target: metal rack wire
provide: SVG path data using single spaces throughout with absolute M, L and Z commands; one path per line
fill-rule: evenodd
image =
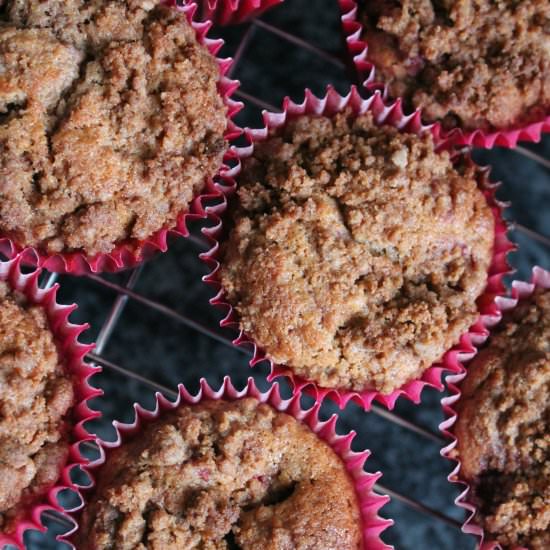
M 124 283 L 114 282 L 110 277 L 91 275 L 87 276 L 88 282 L 114 294 L 114 299 L 97 338 L 95 351 L 87 356 L 87 360 L 103 367 L 105 374 L 119 375 L 129 380 L 134 380 L 164 394 L 170 398 L 175 396 L 174 389 L 158 382 L 133 369 L 131 359 L 122 365 L 109 360 L 104 354 L 105 349 L 118 324 L 125 307 L 132 301 L 205 337 L 239 352 L 246 356 L 248 352 L 243 348 L 235 348 L 231 342 L 231 332 L 222 332 L 215 326 L 209 326 L 188 315 L 182 313 L 170 305 L 149 297 L 142 291 L 137 291 L 136 288 L 147 265 L 131 270 Z M 328 63 L 340 69 L 345 68 L 343 58 L 333 52 L 327 51 L 304 39 L 272 24 L 263 19 L 257 19 L 239 28 L 239 36 L 233 48 L 234 63 L 232 70 L 232 76 L 243 63 L 252 39 L 259 32 L 276 37 L 287 42 L 294 47 L 306 50 L 324 63 Z M 375 489 L 426 515 L 426 521 L 443 522 L 459 530 L 462 522 L 441 512 L 418 499 L 406 494 L 397 488 L 379 484 Z M 421 440 L 434 442 L 440 446 L 443 441 L 439 434 L 400 415 L 375 405 L 372 412 L 392 423 L 400 426 L 405 430 L 418 435 Z M 237 97 L 247 104 L 247 108 L 257 112 L 261 109 L 277 110 L 266 97 L 259 97 L 247 90 L 247 83 L 243 81 L 243 87 L 236 93 Z M 550 248 L 550 238 L 521 225 L 515 224 L 516 230 Z M 513 153 L 526 156 L 548 169 L 550 162 L 528 148 L 518 146 Z M 197 253 L 206 250 L 206 244 L 198 231 L 188 238 L 196 248 Z M 56 274 L 46 274 L 42 282 L 43 286 L 50 286 L 60 279 Z M 70 527 L 57 517 L 51 517 L 52 522 L 61 522 L 61 527 Z M 208 303 L 204 303 L 205 308 L 211 307 Z M 83 287 L 82 292 L 88 292 Z M 398 522 L 400 518 L 393 518 Z

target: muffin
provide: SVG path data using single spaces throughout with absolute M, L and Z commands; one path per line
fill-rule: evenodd
M 22 294 L 10 290 L 4 281 L 0 281 L 0 512 L 0 532 L 11 532 L 19 518 L 26 512 L 33 500 L 45 493 L 57 480 L 68 456 L 69 446 L 67 416 L 74 399 L 72 380 L 60 362 L 51 330 L 43 307 L 30 304 Z
M 327 444 L 294 418 L 252 398 L 246 398 L 232 402 L 207 400 L 192 406 L 182 406 L 147 425 L 134 437 L 112 452 L 96 476 L 96 487 L 83 514 L 76 544 L 80 550 L 116 548 L 121 550 L 133 548 L 160 550 L 204 548 L 215 549 L 240 548 L 244 550 L 262 548 L 274 550 L 290 548 L 359 549 L 361 542 L 360 513 L 353 485 L 341 460 Z
M 13 239 L 20 246 L 32 246 L 48 254 L 79 252 L 89 256 L 110 252 L 121 242 L 134 249 L 161 229 L 175 226 L 178 215 L 187 210 L 192 199 L 201 191 L 207 178 L 216 175 L 225 150 L 226 108 L 218 90 L 219 71 L 216 59 L 197 40 L 195 32 L 184 14 L 150 0 L 69 0 L 13 0 L 4 2 L 0 38 L 0 114 L 0 182 L 3 192 L 0 208 L 0 233 Z
M 377 80 L 381 79 L 393 97 L 403 97 L 409 109 L 420 107 L 427 122 L 442 121 L 446 129 L 458 127 L 468 130 L 496 131 L 524 125 L 542 120 L 550 110 L 550 5 L 547 0 L 498 1 L 447 0 L 436 2 L 432 0 L 384 0 L 379 2 L 365 1 L 362 5 L 361 20 L 365 28 L 364 38 L 368 45 L 368 58 L 375 67 Z
M 235 309 L 242 330 L 262 348 L 271 360 L 324 387 L 388 393 L 419 376 L 457 342 L 479 316 L 475 301 L 485 288 L 494 242 L 494 216 L 476 181 L 478 175 L 471 162 L 453 165 L 447 153 L 435 153 L 431 135 L 413 135 L 389 126 L 375 126 L 370 112 L 358 117 L 346 111 L 333 117 L 301 115 L 257 144 L 251 158 L 244 160 L 239 182 L 238 200 L 230 209 L 229 233 L 222 243 L 219 277 L 227 302 Z
M 506 314 L 486 346 L 468 367 L 468 373 L 461 386 L 461 397 L 455 408 L 458 416 L 455 430 L 458 454 L 461 464 L 460 476 L 472 486 L 472 498 L 478 510 L 476 518 L 491 539 L 495 539 L 507 550 L 520 546 L 535 550 L 547 550 L 550 546 L 550 290 L 538 289 L 530 298 L 520 301 L 518 306 Z

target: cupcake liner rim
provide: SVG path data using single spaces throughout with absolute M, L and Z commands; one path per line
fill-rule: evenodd
M 312 381 L 296 375 L 290 369 L 274 363 L 239 327 L 238 317 L 233 307 L 225 301 L 225 294 L 218 276 L 220 268 L 220 248 L 218 240 L 221 231 L 211 234 L 212 248 L 199 256 L 210 268 L 211 272 L 202 279 L 215 288 L 216 294 L 210 301 L 212 305 L 222 308 L 226 314 L 220 326 L 235 328 L 239 334 L 233 342 L 237 346 L 252 346 L 253 356 L 250 362 L 251 367 L 264 360 L 270 363 L 270 381 L 280 376 L 287 377 L 296 388 L 313 394 L 315 398 L 330 396 L 342 409 L 352 399 L 368 411 L 375 400 L 392 410 L 400 395 L 418 404 L 422 390 L 426 386 L 443 389 L 442 372 L 446 370 L 457 373 L 461 371 L 460 363 L 472 357 L 478 345 L 484 341 L 488 334 L 487 327 L 495 323 L 498 315 L 498 303 L 494 299 L 504 294 L 503 276 L 511 271 L 505 256 L 515 247 L 506 235 L 507 225 L 502 216 L 505 204 L 498 201 L 495 196 L 498 185 L 488 181 L 488 168 L 480 168 L 480 175 L 483 175 L 482 189 L 495 218 L 495 240 L 492 263 L 489 270 L 487 289 L 478 299 L 480 318 L 461 339 L 459 343 L 446 352 L 440 360 L 426 370 L 419 380 L 410 381 L 401 388 L 388 394 L 383 394 L 374 390 L 355 391 L 322 387 Z M 305 114 L 331 116 L 350 107 L 357 116 L 372 111 L 376 123 L 393 125 L 403 131 L 415 133 L 431 132 L 438 150 L 449 150 L 453 156 L 458 154 L 450 141 L 441 138 L 435 125 L 423 125 L 418 111 L 409 115 L 404 114 L 399 99 L 389 106 L 384 102 L 380 93 L 376 92 L 367 99 L 362 98 L 355 85 L 347 95 L 342 96 L 330 85 L 325 95 L 319 98 L 306 88 L 303 102 L 297 104 L 287 97 L 283 102 L 283 111 L 279 113 L 263 112 L 264 127 L 260 129 L 246 128 L 243 132 L 248 144 L 241 147 L 233 146 L 236 164 L 232 178 L 237 178 L 241 168 L 241 161 L 253 154 L 254 142 L 266 139 L 270 129 L 276 129 L 285 124 L 287 120 Z
M 285 0 L 202 0 L 202 17 L 212 21 L 216 24 L 221 25 L 226 25 L 239 24 L 249 19 L 257 17 L 263 13 L 268 9 L 280 4 Z
M 434 123 L 435 131 L 443 139 L 451 141 L 454 145 L 484 148 L 489 149 L 498 146 L 513 148 L 521 141 L 530 142 L 539 142 L 542 134 L 550 132 L 550 113 L 541 120 L 507 129 L 485 132 L 479 129 L 471 130 L 464 130 L 458 127 L 446 132 L 438 121 Z M 363 38 L 364 28 L 358 17 L 359 7 L 357 0 L 338 0 L 341 16 L 342 27 L 349 54 L 352 59 L 360 84 L 371 93 L 379 90 L 386 102 L 390 98 L 387 86 L 382 82 L 377 80 L 375 65 L 368 58 L 368 41 Z
M 447 376 L 445 381 L 451 394 L 441 400 L 442 408 L 446 419 L 438 427 L 448 442 L 440 451 L 441 456 L 454 463 L 453 469 L 447 478 L 449 482 L 462 488 L 462 492 L 455 498 L 455 504 L 466 512 L 467 518 L 462 526 L 462 532 L 474 535 L 479 541 L 479 550 L 501 550 L 501 546 L 495 541 L 486 539 L 483 528 L 475 522 L 477 508 L 469 499 L 471 488 L 470 484 L 460 478 L 461 460 L 452 454 L 457 445 L 457 440 L 452 429 L 458 417 L 453 405 L 461 398 L 460 382 L 467 376 L 467 368 L 463 365 L 461 371 Z M 519 280 L 514 280 L 511 285 L 510 295 L 497 298 L 500 310 L 498 321 L 502 319 L 502 313 L 515 308 L 519 301 L 529 297 L 536 288 L 550 288 L 550 272 L 536 265 L 532 270 L 531 282 L 526 282 Z M 517 546 L 512 550 L 529 550 L 524 547 Z
M 288 400 L 281 397 L 277 381 L 265 393 L 259 389 L 252 378 L 248 378 L 246 386 L 241 390 L 236 389 L 228 375 L 218 390 L 213 389 L 205 379 L 201 379 L 197 394 L 190 393 L 183 384 L 179 384 L 175 401 L 172 401 L 159 392 L 155 393 L 155 407 L 151 410 L 134 403 L 134 421 L 130 423 L 113 422 L 117 438 L 113 441 L 100 440 L 100 456 L 88 470 L 92 479 L 89 489 L 94 488 L 93 473 L 104 464 L 111 452 L 140 431 L 145 424 L 155 421 L 164 413 L 168 413 L 184 405 L 195 405 L 203 400 L 215 400 L 226 399 L 231 401 L 249 397 L 255 398 L 261 403 L 266 403 L 279 412 L 287 413 L 310 428 L 315 434 L 328 444 L 341 459 L 354 484 L 361 515 L 363 543 L 364 550 L 393 550 L 392 546 L 386 545 L 380 538 L 380 534 L 393 524 L 393 520 L 380 517 L 377 512 L 391 499 L 373 492 L 373 487 L 382 474 L 379 472 L 369 473 L 364 470 L 364 465 L 370 455 L 370 451 L 355 452 L 350 447 L 356 434 L 352 431 L 345 435 L 336 434 L 337 415 L 333 415 L 327 420 L 323 421 L 318 417 L 322 401 L 317 401 L 308 409 L 302 408 L 300 401 L 302 394 L 295 391 Z M 70 541 L 64 541 L 69 543 L 75 549 Z
M 89 273 L 114 272 L 135 267 L 160 252 L 166 252 L 168 248 L 168 240 L 169 236 L 184 237 L 189 236 L 188 223 L 198 220 L 216 219 L 226 208 L 226 194 L 230 192 L 224 185 L 224 173 L 231 169 L 226 165 L 229 157 L 226 152 L 223 162 L 214 178 L 205 178 L 204 186 L 201 192 L 193 198 L 186 211 L 179 214 L 173 227 L 163 227 L 145 240 L 129 239 L 116 243 L 112 251 L 108 253 L 100 253 L 90 256 L 82 251 L 49 254 L 35 246 L 20 246 L 11 235 L 0 234 L 0 252 L 10 259 L 21 252 L 29 264 L 38 267 L 43 267 L 53 272 L 80 275 Z M 242 132 L 233 119 L 242 108 L 243 104 L 232 99 L 232 95 L 240 85 L 238 81 L 229 79 L 227 75 L 232 63 L 230 58 L 218 58 L 217 55 L 223 44 L 223 40 L 207 38 L 207 34 L 212 25 L 210 21 L 200 22 L 196 21 L 197 4 L 191 0 L 180 6 L 175 0 L 164 0 L 162 3 L 183 13 L 195 32 L 198 42 L 205 47 L 216 59 L 219 68 L 220 78 L 218 84 L 218 91 L 227 109 L 227 127 L 224 138 L 229 142 Z
M 92 462 L 81 453 L 80 446 L 84 441 L 97 441 L 96 436 L 87 430 L 85 423 L 101 416 L 101 412 L 90 409 L 88 405 L 89 400 L 102 395 L 102 391 L 90 385 L 90 377 L 101 371 L 100 367 L 91 366 L 83 361 L 84 356 L 95 346 L 78 343 L 78 337 L 90 326 L 73 324 L 69 320 L 70 314 L 76 309 L 76 305 L 62 305 L 57 302 L 58 284 L 45 290 L 38 287 L 38 280 L 43 270 L 36 269 L 29 273 L 22 273 L 23 256 L 19 255 L 8 261 L 0 261 L 0 280 L 6 281 L 12 290 L 16 290 L 24 294 L 29 302 L 44 308 L 57 348 L 59 360 L 73 376 L 73 386 L 75 393 L 75 401 L 69 413 L 71 425 L 69 455 L 66 463 L 61 470 L 57 482 L 43 494 L 36 497 L 15 523 L 13 530 L 8 533 L 0 531 L 0 548 L 11 545 L 21 550 L 25 548 L 24 535 L 27 530 L 35 530 L 43 532 L 47 529 L 40 518 L 44 512 L 57 513 L 73 525 L 69 532 L 59 537 L 68 535 L 76 529 L 76 525 L 69 514 L 83 507 L 82 491 L 86 487 L 70 479 L 72 471 L 78 468 L 85 471 Z M 65 508 L 59 503 L 58 494 L 68 490 L 77 494 L 81 503 L 73 508 Z

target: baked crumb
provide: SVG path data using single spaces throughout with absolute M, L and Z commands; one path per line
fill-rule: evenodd
M 146 426 L 140 434 L 112 452 L 97 476 L 97 486 L 83 515 L 76 546 L 81 549 L 154 550 L 206 549 L 283 550 L 290 548 L 336 550 L 359 549 L 361 540 L 359 509 L 353 485 L 340 459 L 331 448 L 306 427 L 293 418 L 251 398 L 236 401 L 206 401 L 194 406 L 183 406 L 160 420 Z
M 451 0 L 383 0 L 376 2 L 364 2 L 362 19 L 365 26 L 365 38 L 368 44 L 368 57 L 376 67 L 376 73 L 388 86 L 392 97 L 404 97 L 410 108 L 422 107 L 425 118 L 429 121 L 441 120 L 447 128 L 458 126 L 471 130 L 478 128 L 489 131 L 542 120 L 550 108 L 550 3 L 546 0 Z
M 184 14 L 149 1 L 8 1 L 6 21 L 0 28 L 0 63 L 5 67 L 0 77 L 0 183 L 2 190 L 0 209 L 0 230 L 21 245 L 36 246 L 50 253 L 82 251 L 89 255 L 109 252 L 122 241 L 147 239 L 163 227 L 171 227 L 203 186 L 206 178 L 216 175 L 225 151 L 226 110 L 217 88 L 219 72 L 215 58 L 199 43 Z
M 468 374 L 461 386 L 462 396 L 457 405 L 458 419 L 455 430 L 458 442 L 458 453 L 462 463 L 461 475 L 473 485 L 475 501 L 479 508 L 478 518 L 485 530 L 507 550 L 526 545 L 531 550 L 547 550 L 550 546 L 550 291 L 539 289 L 529 299 L 521 301 L 517 307 L 506 315 L 491 337 L 488 344 L 468 368 Z
M 94 54 L 114 42 L 141 42 L 144 37 L 144 24 L 157 4 L 158 0 L 6 0 L 5 15 L 7 22 L 21 28 L 40 28 L 49 30 L 57 39 L 66 44 L 70 44 L 81 50 Z
M 74 400 L 72 381 L 60 363 L 54 341 L 43 307 L 29 304 L 23 295 L 10 291 L 5 282 L 0 282 L 0 513 L 0 529 L 5 532 L 11 531 L 17 519 L 26 508 L 29 500 L 55 483 L 67 458 L 69 447 L 65 417 Z
M 358 391 L 372 388 L 387 393 L 420 376 L 423 371 L 442 356 L 478 318 L 476 300 L 485 288 L 494 239 L 494 217 L 477 183 L 473 167 L 454 168 L 446 153 L 435 154 L 431 135 L 419 137 L 388 126 L 377 127 L 369 114 L 355 118 L 348 113 L 329 118 L 304 116 L 290 122 L 284 129 L 256 145 L 253 157 L 244 161 L 237 201 L 230 213 L 233 227 L 222 248 L 220 277 L 228 302 L 236 308 L 242 329 L 277 363 L 289 366 L 298 374 L 327 387 L 351 388 Z

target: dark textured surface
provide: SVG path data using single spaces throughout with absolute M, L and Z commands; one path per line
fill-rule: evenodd
M 130 299 L 103 354 L 106 359 L 171 388 L 182 382 L 195 388 L 201 375 L 217 386 L 224 375 L 230 374 L 240 388 L 251 373 L 266 387 L 262 377 L 267 369 L 261 365 L 251 371 L 247 365 L 247 356 L 151 309 Z M 461 511 L 452 503 L 458 493 L 445 479 L 452 465 L 439 456 L 439 445 L 371 413 L 365 413 L 353 404 L 340 413 L 339 430 L 357 430 L 355 449 L 369 448 L 373 453 L 366 466 L 371 471 L 382 470 L 382 484 L 418 500 L 452 517 L 462 519 Z M 233 76 L 241 80 L 243 91 L 260 97 L 272 105 L 279 106 L 284 95 L 289 94 L 296 100 L 302 100 L 304 86 L 320 94 L 330 82 L 341 92 L 345 92 L 350 82 L 343 68 L 258 27 Z M 229 337 L 233 333 L 217 328 L 222 314 L 207 304 L 213 292 L 199 280 L 207 270 L 197 257 L 201 248 L 186 239 L 173 240 L 169 253 L 158 257 L 145 266 L 136 288 L 137 292 Z M 495 150 L 474 154 L 479 161 L 493 164 L 493 179 L 503 181 L 498 197 L 512 203 L 506 217 L 550 237 L 550 180 L 548 170 L 514 151 Z M 394 518 L 396 523 L 382 535 L 385 541 L 403 550 L 433 549 L 450 550 L 472 550 L 475 545 L 474 539 L 431 517 L 394 500 L 381 511 L 384 516 Z M 289 0 L 265 16 L 265 20 L 337 55 L 342 55 L 337 4 L 335 0 Z M 97 426 L 102 436 L 114 437 L 108 423 L 114 419 L 129 421 L 133 416 L 132 402 L 138 401 L 149 407 L 153 402 L 153 391 L 146 385 L 108 370 L 94 380 L 106 393 L 93 404 L 104 412 L 104 420 Z M 87 341 L 94 340 L 116 297 L 116 293 L 89 279 L 62 276 L 60 298 L 64 303 L 76 301 L 81 308 L 73 315 L 73 322 L 91 322 L 91 329 L 84 335 Z M 439 401 L 442 395 L 427 389 L 419 406 L 400 400 L 396 409 L 401 416 L 434 430 L 442 419 Z M 550 249 L 515 231 L 512 236 L 522 248 L 510 258 L 520 277 L 527 278 L 534 263 L 550 268 Z M 224 35 L 228 42 L 221 54 L 233 55 L 240 38 L 249 26 L 221 31 L 214 29 L 210 35 Z M 239 117 L 241 123 L 253 125 L 259 122 L 258 110 L 251 108 Z M 550 135 L 542 144 L 525 146 L 550 159 Z M 53 548 L 52 537 L 31 537 L 37 541 L 31 548 Z M 124 283 L 128 273 L 106 278 Z M 336 412 L 335 407 L 327 403 L 325 414 Z

